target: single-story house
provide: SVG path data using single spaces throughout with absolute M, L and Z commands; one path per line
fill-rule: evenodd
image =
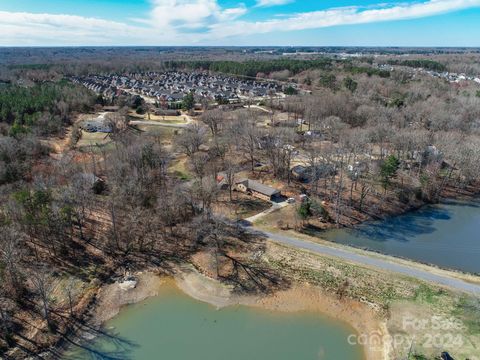
M 247 179 L 243 179 L 236 182 L 235 187 L 237 191 L 253 195 L 254 196 L 263 200 L 270 201 L 274 200 L 276 198 L 280 197 L 281 193 L 280 190 L 274 188 L 263 184 L 254 180 Z
M 360 162 L 358 161 L 353 164 L 349 164 L 347 168 L 350 175 L 356 177 L 360 176 L 365 173 L 368 172 L 368 164 L 365 162 Z
M 434 146 L 426 146 L 423 151 L 414 151 L 414 152 L 413 156 L 415 160 L 424 165 L 436 162 L 442 162 L 443 160 L 443 155 L 440 150 L 439 150 Z
M 329 164 L 319 164 L 314 167 L 308 166 L 297 165 L 291 168 L 291 172 L 294 177 L 299 181 L 304 182 L 308 182 L 313 180 L 317 180 L 331 176 L 336 174 L 336 170 L 334 165 Z
M 307 175 L 306 173 L 307 167 L 301 165 L 297 165 L 291 168 L 291 172 L 294 177 L 300 181 L 308 180 L 307 179 Z
M 223 174 L 218 174 L 216 178 L 216 181 L 219 188 L 224 190 L 227 189 L 228 189 L 229 185 L 225 175 Z
M 321 138 L 325 137 L 323 135 L 323 132 L 319 130 L 309 130 L 304 133 L 305 138 L 306 137 L 310 137 Z

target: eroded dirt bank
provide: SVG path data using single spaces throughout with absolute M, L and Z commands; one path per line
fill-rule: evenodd
M 170 286 L 176 286 L 188 295 L 201 301 L 207 302 L 219 308 L 238 304 L 271 310 L 288 312 L 305 311 L 321 314 L 342 322 L 354 328 L 359 335 L 375 332 L 387 334 L 386 323 L 380 319 L 376 313 L 365 304 L 347 299 L 340 300 L 325 293 L 319 288 L 305 284 L 297 284 L 288 289 L 265 295 L 236 295 L 229 286 L 201 274 L 191 267 L 182 267 L 174 277 L 159 276 L 152 272 L 144 272 L 135 274 L 138 280 L 136 288 L 122 288 L 121 284 L 116 283 L 105 286 L 99 291 L 98 304 L 94 313 L 94 321 L 96 325 L 100 325 L 117 315 L 123 306 L 141 301 L 147 298 L 160 294 L 162 290 Z M 375 348 L 365 348 L 365 357 L 370 360 L 387 359 L 387 343 Z

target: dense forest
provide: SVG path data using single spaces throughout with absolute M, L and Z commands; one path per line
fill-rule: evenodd
M 197 61 L 183 62 L 169 61 L 164 64 L 169 69 L 174 69 L 207 70 L 209 71 L 240 76 L 252 77 L 256 77 L 260 74 L 269 74 L 277 72 L 287 72 L 291 75 L 296 75 L 307 70 L 324 70 L 333 69 L 335 65 L 344 67 L 345 71 L 355 74 L 366 74 L 369 76 L 375 75 L 386 78 L 390 76 L 390 71 L 363 66 L 359 66 L 351 63 L 351 61 L 343 60 L 334 60 L 327 58 L 322 58 L 315 60 L 295 60 L 291 59 L 283 60 L 245 61 L 247 62 L 221 61 Z
M 418 68 L 423 68 L 429 70 L 435 71 L 442 72 L 447 70 L 447 67 L 443 64 L 437 61 L 430 60 L 426 59 L 406 60 L 399 60 L 391 59 L 393 60 L 388 60 L 388 64 L 393 65 L 397 65 Z
M 60 81 L 58 82 L 45 82 L 34 84 L 31 86 L 22 86 L 16 85 L 6 86 L 0 89 L 0 123 L 4 123 L 10 125 L 9 133 L 12 135 L 34 131 L 44 135 L 60 132 L 64 126 L 69 124 L 71 120 L 69 116 L 72 112 L 90 111 L 95 103 L 96 96 L 80 86 L 76 86 L 66 81 Z
M 322 59 L 309 61 L 303 60 L 280 60 L 258 61 L 235 62 L 233 61 L 202 61 L 180 62 L 170 61 L 166 63 L 167 68 L 176 69 L 200 69 L 241 76 L 256 77 L 258 73 L 262 73 L 267 74 L 278 71 L 283 71 L 287 70 L 293 74 L 297 74 L 308 69 L 324 69 L 329 68 L 332 64 L 331 60 L 324 58 Z

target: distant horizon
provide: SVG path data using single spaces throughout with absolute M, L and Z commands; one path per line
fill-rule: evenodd
M 0 4 L 0 47 L 146 47 L 188 46 L 239 47 L 274 46 L 279 47 L 295 46 L 304 47 L 398 47 L 427 48 L 449 47 L 472 48 L 480 47 L 480 0 L 411 0 L 401 1 L 360 0 L 356 1 L 348 0 L 303 1 L 297 0 L 245 0 L 241 2 L 226 0 L 85 0 L 79 2 L 55 0 L 19 0 Z
M 380 45 L 299 45 L 0 45 L 0 48 L 23 48 L 27 49 L 32 48 L 46 49 L 51 48 L 216 48 L 221 49 L 236 48 L 234 49 L 251 48 L 280 49 L 284 48 L 299 49 L 352 49 L 456 49 L 460 50 L 465 49 L 476 49 L 480 50 L 480 46 L 422 46 L 420 45 L 416 46 Z

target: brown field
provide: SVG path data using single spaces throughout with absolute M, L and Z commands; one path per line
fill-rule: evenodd
M 238 220 L 247 218 L 257 214 L 271 207 L 271 204 L 268 202 L 240 192 L 234 191 L 232 195 L 233 200 L 231 203 L 228 190 L 224 190 L 220 192 L 217 202 L 214 206 L 215 213 L 233 220 Z
M 176 116 L 165 116 L 150 114 L 150 118 L 147 114 L 140 115 L 142 114 L 137 114 L 133 111 L 129 111 L 129 117 L 133 120 L 134 120 L 157 121 L 172 124 L 184 124 L 188 121 L 184 115 Z
M 96 132 L 97 133 L 87 132 L 82 130 L 82 135 L 80 139 L 76 144 L 77 148 L 81 149 L 82 147 L 98 145 L 104 145 L 110 142 L 111 141 L 108 134 Z

